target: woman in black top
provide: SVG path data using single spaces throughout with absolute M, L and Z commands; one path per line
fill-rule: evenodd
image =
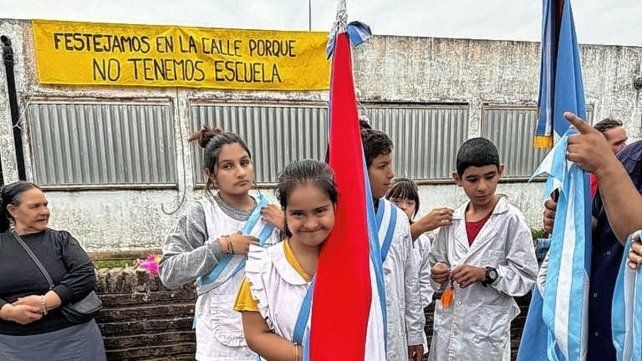
M 69 322 L 60 311 L 61 306 L 81 300 L 94 289 L 96 281 L 93 264 L 78 242 L 67 232 L 47 228 L 50 213 L 46 197 L 39 187 L 32 183 L 21 181 L 4 186 L 0 191 L 0 360 L 17 361 L 47 360 L 51 361 L 86 360 L 106 360 L 101 334 L 94 320 L 79 324 Z M 10 232 L 12 227 L 44 266 L 56 286 L 51 290 L 45 277 L 33 260 Z

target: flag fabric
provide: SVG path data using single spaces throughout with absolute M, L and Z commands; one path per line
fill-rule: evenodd
M 533 288 L 529 308 L 518 351 L 517 361 L 540 361 L 547 360 L 547 350 L 548 330 L 543 322 L 542 313 L 543 301 L 542 292 L 537 285 Z
M 371 36 L 371 30 L 369 26 L 361 22 L 357 21 L 353 21 L 347 25 L 346 30 L 348 36 L 353 47 L 357 47 L 367 41 Z M 328 59 L 333 54 L 335 42 L 331 40 L 336 37 L 338 29 L 336 26 L 330 34 L 331 41 L 329 41 L 326 47 L 326 55 Z
M 370 190 L 362 147 L 353 79 L 350 42 L 345 26 L 331 40 L 333 44 L 330 99 L 329 163 L 334 172 L 335 181 L 339 192 L 339 201 L 336 209 L 334 229 L 320 251 L 312 299 L 311 330 L 304 343 L 304 358 L 314 361 L 331 360 L 385 360 L 385 300 L 382 267 L 373 202 Z
M 578 165 L 567 160 L 566 155 L 568 136 L 576 132 L 569 129 L 562 137 L 535 172 L 534 175 L 545 173 L 549 175 L 544 192 L 544 198 L 548 198 L 555 189 L 559 189 L 559 197 L 549 252 L 541 268 L 537 286 L 534 291 L 518 355 L 519 361 L 542 360 L 585 360 L 587 349 L 588 300 L 591 247 L 591 233 L 590 190 L 588 176 Z M 542 347 L 545 343 L 546 356 L 542 352 Z
M 612 335 L 618 361 L 642 361 L 642 281 L 641 268 L 634 270 L 629 269 L 626 264 L 628 260 L 626 256 L 629 252 L 633 241 L 631 235 L 627 240 L 614 291 L 612 307 Z M 642 236 L 642 231 L 637 231 L 638 236 Z
M 538 105 L 539 109 L 539 117 L 534 142 L 535 148 L 549 148 L 569 129 L 569 124 L 563 117 L 564 111 L 572 111 L 581 118 L 585 120 L 586 112 L 579 48 L 577 41 L 570 0 L 543 0 L 543 8 L 540 77 L 540 85 Z

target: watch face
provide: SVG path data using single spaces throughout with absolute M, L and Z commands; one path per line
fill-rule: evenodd
M 490 278 L 494 280 L 496 279 L 498 275 L 496 270 L 492 269 L 494 270 L 490 270 L 489 274 Z

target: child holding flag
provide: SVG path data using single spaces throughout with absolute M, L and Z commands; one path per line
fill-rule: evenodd
M 510 360 L 510 322 L 520 312 L 513 298 L 525 295 L 534 285 L 538 269 L 531 232 L 522 213 L 501 196 L 494 193 L 504 168 L 500 163 L 497 149 L 493 143 L 483 138 L 473 138 L 463 143 L 458 151 L 456 161 L 457 171 L 452 174 L 458 186 L 462 187 L 469 201 L 457 208 L 453 214 L 452 227 L 442 227 L 433 244 L 430 255 L 431 277 L 446 288 L 441 301 L 436 303 L 432 338 L 429 360 L 465 359 L 470 360 Z
M 256 361 L 256 355 L 247 347 L 243 335 L 240 315 L 232 310 L 231 306 L 244 274 L 245 255 L 251 245 L 263 244 L 272 245 L 280 239 L 278 230 L 261 220 L 261 211 L 267 204 L 267 199 L 261 195 L 257 198 L 250 196 L 249 192 L 253 185 L 254 171 L 251 154 L 244 141 L 237 135 L 212 126 L 205 126 L 202 130 L 193 134 L 190 139 L 205 149 L 204 170 L 207 179 L 206 196 L 190 207 L 169 236 L 163 248 L 163 256 L 159 265 L 159 275 L 162 282 L 167 288 L 176 288 L 197 279 L 198 298 L 195 309 L 196 349 L 195 358 L 200 361 Z
M 324 243 L 334 226 L 336 206 L 338 195 L 330 168 L 324 163 L 313 160 L 304 160 L 292 163 L 285 168 L 279 177 L 277 195 L 285 215 L 285 232 L 288 238 L 281 243 L 266 249 L 251 245 L 246 270 L 246 277 L 241 286 L 234 304 L 234 309 L 242 314 L 244 334 L 250 348 L 266 359 L 289 361 L 303 359 L 303 338 L 309 331 L 310 300 L 312 293 L 311 281 L 316 272 L 320 246 Z

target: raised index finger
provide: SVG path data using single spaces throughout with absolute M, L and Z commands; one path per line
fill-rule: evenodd
M 596 130 L 591 126 L 575 114 L 571 112 L 566 112 L 565 111 L 564 116 L 579 132 L 583 134 L 587 134 L 592 132 L 596 132 Z

